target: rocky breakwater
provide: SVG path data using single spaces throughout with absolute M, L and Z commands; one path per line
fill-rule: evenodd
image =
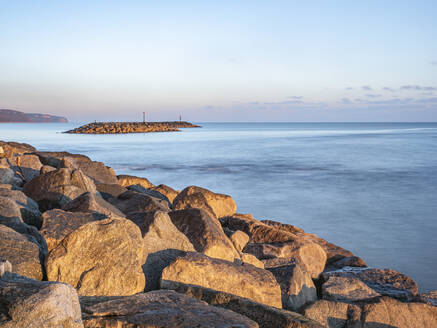
M 179 191 L 165 185 L 156 186 L 144 177 L 118 175 L 110 168 L 83 155 L 64 152 L 41 152 L 29 145 L 1 141 L 0 160 L 0 327 L 69 327 L 254 327 L 276 328 L 317 327 L 343 327 L 350 328 L 437 327 L 437 291 L 418 294 L 417 284 L 410 277 L 391 269 L 369 268 L 363 260 L 345 249 L 292 225 L 270 220 L 259 220 L 248 214 L 238 214 L 235 201 L 230 197 L 194 185 Z
M 196 128 L 200 126 L 187 122 L 183 121 L 176 121 L 172 122 L 102 122 L 98 122 L 86 124 L 77 128 L 64 132 L 65 133 L 88 134 L 114 134 L 137 133 L 162 132 L 169 132 L 180 131 L 179 128 Z

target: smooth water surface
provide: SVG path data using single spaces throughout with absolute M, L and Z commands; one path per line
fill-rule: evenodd
M 146 177 L 156 184 L 164 183 L 178 189 L 191 185 L 197 185 L 231 195 L 237 203 L 239 212 L 252 214 L 259 219 L 270 218 L 293 224 L 348 249 L 366 260 L 369 266 L 392 268 L 407 274 L 417 281 L 422 291 L 437 289 L 437 123 L 205 123 L 201 129 L 186 129 L 179 133 L 130 134 L 126 135 L 74 135 L 57 133 L 80 125 L 76 124 L 0 124 L 0 140 L 27 142 L 41 150 L 62 150 L 85 154 L 114 168 L 117 174 L 129 174 Z

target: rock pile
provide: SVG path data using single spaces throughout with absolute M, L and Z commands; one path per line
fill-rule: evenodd
M 194 128 L 199 126 L 188 122 L 182 121 L 176 121 L 172 122 L 144 122 L 146 123 L 138 122 L 101 122 L 89 123 L 74 129 L 65 132 L 65 133 L 86 134 L 115 134 L 138 133 L 161 132 L 169 132 L 180 131 L 179 128 Z
M 326 241 L 295 226 L 271 220 L 259 220 L 250 215 L 237 213 L 236 202 L 229 196 L 191 185 L 179 192 L 166 185 L 155 185 L 145 178 L 115 174 L 112 169 L 83 155 L 60 152 L 39 152 L 28 144 L 0 142 L 0 243 L 0 328 L 53 327 L 77 328 L 82 327 L 261 327 L 269 328 L 324 327 L 362 328 L 367 327 L 437 327 L 436 291 L 420 295 L 416 283 L 406 275 L 390 269 L 369 268 L 364 261 L 347 250 Z

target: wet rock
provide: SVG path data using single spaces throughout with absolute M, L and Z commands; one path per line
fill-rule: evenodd
M 157 191 L 166 196 L 171 204 L 174 200 L 179 193 L 180 192 L 166 185 L 162 184 L 160 184 L 160 185 L 149 188 L 151 190 Z
M 185 234 L 198 252 L 205 254 L 211 257 L 218 258 L 233 262 L 235 258 L 239 259 L 239 254 L 235 249 L 231 241 L 229 240 L 218 222 L 204 211 L 199 209 L 186 209 L 184 210 L 172 211 L 169 214 L 173 223 L 178 229 L 180 231 Z
M 161 280 L 161 288 L 166 289 L 175 289 L 180 283 L 192 285 L 197 285 L 212 289 L 229 293 L 250 299 L 260 303 L 281 308 L 281 293 L 280 288 L 273 275 L 268 271 L 260 269 L 250 265 L 244 265 L 242 266 L 218 259 L 214 259 L 199 253 L 188 253 L 184 257 L 180 257 L 163 270 Z
M 391 269 L 363 268 L 358 268 L 346 267 L 341 270 L 323 273 L 322 277 L 326 282 L 331 276 L 343 277 L 356 278 L 360 280 L 376 292 L 380 294 L 400 299 L 401 300 L 412 300 L 414 296 L 416 296 L 418 292 L 417 284 L 409 277 L 403 274 Z
M 81 297 L 81 301 L 83 310 L 83 319 L 85 327 L 136 327 L 189 328 L 195 327 L 202 328 L 225 328 L 230 327 L 253 328 L 257 328 L 258 324 L 244 316 L 228 310 L 207 305 L 206 303 L 173 291 L 164 290 L 161 290 L 124 297 L 116 297 L 111 299 L 99 297 Z
M 130 219 L 139 226 L 142 234 L 144 247 L 143 270 L 146 276 L 146 290 L 153 290 L 159 288 L 159 281 L 163 268 L 170 264 L 170 260 L 174 260 L 173 254 L 179 255 L 183 253 L 176 251 L 194 251 L 194 247 L 186 236 L 177 229 L 166 212 L 159 211 L 155 212 L 141 212 L 131 215 Z
M 41 213 L 39 210 L 38 205 L 35 201 L 28 197 L 22 192 L 18 190 L 14 190 L 4 189 L 0 188 L 0 197 L 5 197 L 13 200 L 18 207 L 21 214 L 20 216 L 24 222 L 30 225 L 40 228 L 41 226 L 41 218 L 40 220 Z
M 14 230 L 7 226 L 0 224 L 0 259 L 7 260 L 12 264 L 14 272 L 24 276 L 38 280 L 43 280 L 43 269 L 41 264 L 40 251 L 40 245 L 33 239 Z
M 107 200 L 111 198 L 116 198 L 123 193 L 127 191 L 128 190 L 124 187 L 123 187 L 117 183 L 118 184 L 100 184 L 96 185 L 97 190 L 99 191 L 103 198 L 103 199 Z
M 44 212 L 41 218 L 43 223 L 40 231 L 47 243 L 48 251 L 50 251 L 58 246 L 67 235 L 76 230 L 83 225 L 87 223 L 108 218 L 104 215 L 98 215 L 91 213 L 74 212 L 76 213 L 64 211 L 59 209 L 55 209 Z
M 330 276 L 327 281 L 323 283 L 322 288 L 322 295 L 323 299 L 335 301 L 350 302 L 369 299 L 380 296 L 380 294 L 375 291 L 359 279 L 357 278 L 346 277 L 336 276 Z
M 203 208 L 204 206 L 203 202 L 206 200 L 206 204 L 212 209 L 212 211 L 217 218 L 233 215 L 236 211 L 236 205 L 234 200 L 230 196 L 223 194 L 215 193 L 203 188 L 195 186 L 190 186 L 181 191 L 173 201 L 173 208 L 176 210 L 191 208 Z
M 244 248 L 244 252 L 255 255 L 258 259 L 265 260 L 272 260 L 269 262 L 286 262 L 290 260 L 294 260 L 300 265 L 302 269 L 310 274 L 312 278 L 317 278 L 324 269 L 326 261 L 326 252 L 317 244 L 303 240 L 297 239 L 295 241 L 291 242 L 269 244 L 255 243 L 250 243 Z
M 149 180 L 145 178 L 127 175 L 118 175 L 117 178 L 118 178 L 118 182 L 121 186 L 126 187 L 133 185 L 137 185 L 138 184 L 147 189 L 154 187 L 154 186 Z
M 25 194 L 37 202 L 41 211 L 43 211 L 55 208 L 60 208 L 67 203 L 85 192 L 90 192 L 95 193 L 96 189 L 92 180 L 85 175 L 79 170 L 74 170 L 63 168 L 39 176 L 24 185 L 23 191 Z
M 176 291 L 206 302 L 209 304 L 227 309 L 243 315 L 257 322 L 260 328 L 322 328 L 322 325 L 297 313 L 280 309 L 279 308 L 255 302 L 247 298 L 240 297 L 232 294 L 203 287 L 192 285 L 180 284 L 176 287 Z
M 108 203 L 109 202 L 116 207 L 122 212 L 128 216 L 132 213 L 141 212 L 147 212 L 162 211 L 166 212 L 170 211 L 167 202 L 161 200 L 142 193 L 137 192 L 129 190 L 126 192 L 121 194 L 116 198 L 108 199 Z
M 239 230 L 236 231 L 231 233 L 229 237 L 235 248 L 236 248 L 240 253 L 249 241 L 249 236 L 245 233 Z
M 97 214 L 102 214 L 109 217 L 111 216 L 122 217 L 126 217 L 119 209 L 115 207 L 111 204 L 107 202 L 102 198 L 98 195 L 94 193 L 86 192 L 66 204 L 62 208 L 63 210 L 73 212 L 85 212 Z
M 49 280 L 65 282 L 74 286 L 80 295 L 92 296 L 97 295 L 129 295 L 143 291 L 145 284 L 145 277 L 141 268 L 143 256 L 143 251 L 141 233 L 138 227 L 130 221 L 122 218 L 110 218 L 103 220 L 91 222 L 83 225 L 66 236 L 59 245 L 50 252 L 46 261 L 47 276 Z
M 267 261 L 266 269 L 273 273 L 281 288 L 282 300 L 283 308 L 288 309 L 293 311 L 297 311 L 306 304 L 313 302 L 317 300 L 317 293 L 316 288 L 311 278 L 310 274 L 305 271 L 294 261 L 285 261 L 282 263 L 268 263 Z
M 0 278 L 0 320 L 0 328 L 19 328 L 42 327 L 49 327 L 82 328 L 81 311 L 77 294 L 74 288 L 66 284 L 50 282 L 42 282 L 27 278 L 15 274 L 7 273 Z

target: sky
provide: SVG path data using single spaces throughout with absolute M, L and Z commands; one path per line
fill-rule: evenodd
M 199 122 L 216 121 L 285 121 L 289 122 L 370 121 L 437 121 L 437 1 L 370 0 L 362 1 L 279 1 L 275 0 L 167 1 L 124 1 L 0 0 L 0 107 L 28 112 L 39 112 L 65 116 L 72 121 L 111 120 L 142 120 L 142 112 L 146 112 L 148 120 L 176 120 L 181 113 L 183 119 Z

